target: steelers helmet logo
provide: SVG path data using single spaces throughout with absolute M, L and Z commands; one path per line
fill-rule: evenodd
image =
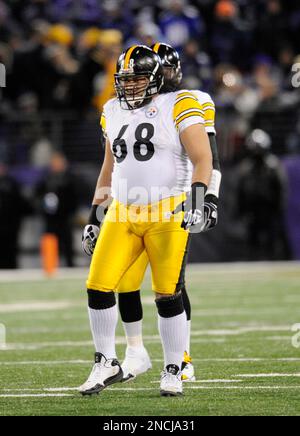
M 147 119 L 148 118 L 154 118 L 156 117 L 158 113 L 158 109 L 155 107 L 150 107 L 146 112 Z

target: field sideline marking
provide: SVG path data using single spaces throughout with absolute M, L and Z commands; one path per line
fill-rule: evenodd
M 283 326 L 273 326 L 241 327 L 240 328 L 219 330 L 220 329 L 206 330 L 198 330 L 191 332 L 192 342 L 215 343 L 219 343 L 224 342 L 224 336 L 236 336 L 249 333 L 262 332 L 284 332 L 291 331 L 291 326 L 281 325 Z M 24 344 L 26 343 L 8 343 L 6 350 L 36 350 L 40 348 L 49 347 L 81 347 L 93 345 L 92 341 L 56 341 L 51 342 L 40 342 Z M 145 335 L 144 338 L 145 342 L 160 342 L 160 335 Z M 116 344 L 126 344 L 126 339 L 122 336 L 116 336 Z M 218 336 L 218 339 L 214 338 L 207 339 L 199 338 L 199 336 Z M 198 340 L 194 338 L 198 336 Z
M 33 392 L 37 391 L 48 392 L 64 392 L 73 391 L 78 392 L 79 387 L 60 387 L 56 388 L 22 388 L 24 389 L 19 388 L 13 389 L 15 388 L 6 388 L 0 389 L 0 392 Z M 204 383 L 202 384 L 213 383 L 211 384 L 218 383 L 240 383 L 244 381 L 242 380 L 219 380 L 215 379 L 217 380 L 200 380 L 193 382 L 189 383 L 189 386 L 185 385 L 187 387 L 191 387 L 194 383 L 199 384 Z M 161 382 L 158 380 L 156 381 L 151 381 L 148 383 L 153 384 L 158 384 Z
M 41 397 L 39 398 L 48 397 L 73 397 L 73 395 L 71 394 L 0 394 L 0 398 L 22 398 L 27 397 L 25 398 Z
M 283 390 L 300 390 L 300 386 L 185 386 L 185 390 L 246 390 L 244 391 L 251 390 L 253 391 L 258 390 L 276 390 L 274 391 Z M 31 398 L 38 397 L 36 398 L 51 397 L 73 397 L 74 399 L 74 394 L 62 393 L 39 393 L 37 394 L 0 394 L 0 398 Z M 130 392 L 157 391 L 159 388 L 110 388 L 112 387 L 106 389 L 111 391 Z M 82 398 L 81 397 L 78 393 L 78 398 Z
M 58 310 L 62 310 L 71 308 L 76 307 L 80 307 L 82 306 L 81 302 L 63 301 L 59 301 L 55 302 L 51 301 L 22 301 L 18 303 L 14 303 L 0 304 L 0 313 L 5 313 L 34 312 Z
M 242 383 L 243 381 L 244 380 L 232 379 L 210 379 L 212 380 L 206 379 L 208 380 L 198 380 L 191 382 L 186 382 L 190 385 L 197 384 L 214 384 L 216 383 L 227 384 Z M 150 381 L 150 384 L 158 384 L 161 382 L 159 381 Z M 186 383 L 184 383 L 185 388 L 186 387 Z
M 291 272 L 299 273 L 300 262 L 294 261 L 290 261 L 288 262 L 245 262 L 223 263 L 191 264 L 188 265 L 187 270 L 187 274 L 200 273 L 204 275 L 213 273 L 224 275 L 228 275 L 237 274 L 243 276 L 244 274 L 251 273 L 256 275 L 258 273 L 267 273 L 272 274 L 275 272 Z M 43 273 L 40 269 L 25 269 L 12 272 L 3 270 L 0 275 L 0 283 L 5 283 L 31 281 L 29 282 L 38 281 L 48 282 L 48 278 Z M 85 280 L 88 273 L 88 267 L 84 268 L 61 268 L 53 280 L 64 280 L 69 279 L 73 280 L 80 279 Z
M 277 325 L 279 326 L 273 325 L 264 325 L 260 326 L 250 326 L 240 327 L 232 329 L 221 329 L 199 330 L 195 330 L 191 332 L 191 336 L 231 336 L 240 335 L 248 333 L 267 332 L 291 332 L 291 325 Z
M 233 376 L 233 377 L 244 378 L 284 378 L 293 377 L 298 378 L 300 377 L 300 373 L 287 374 L 283 373 L 259 373 L 255 374 L 238 374 Z
M 42 312 L 56 310 L 64 310 L 74 308 L 79 308 L 84 307 L 84 303 L 80 300 L 75 301 L 69 300 L 59 300 L 55 302 L 46 300 L 31 300 L 33 301 L 24 300 L 17 303 L 4 303 L 0 304 L 0 313 L 4 314 L 8 314 L 30 312 Z M 260 314 L 281 313 L 285 310 L 282 308 L 264 309 L 233 309 L 218 309 L 220 308 L 196 309 L 193 310 L 194 316 L 208 317 L 217 316 L 248 316 L 259 313 Z M 152 306 L 154 307 L 154 302 L 152 297 L 147 296 L 142 298 L 143 305 Z M 200 303 L 193 303 L 193 307 L 204 306 Z M 300 302 L 300 295 L 299 298 L 297 302 Z
M 5 348 L 1 349 L 2 352 L 8 351 L 27 350 L 38 350 L 43 348 L 52 347 L 93 347 L 93 341 L 60 341 L 56 342 L 54 341 L 52 342 L 46 342 L 26 343 L 8 343 Z M 211 338 L 203 339 L 205 338 L 193 339 L 192 337 L 191 343 L 220 343 L 226 342 L 224 338 Z M 147 344 L 152 343 L 160 343 L 160 338 L 157 336 L 149 336 L 144 338 L 144 340 Z M 125 345 L 127 340 L 123 337 L 116 337 L 116 345 Z

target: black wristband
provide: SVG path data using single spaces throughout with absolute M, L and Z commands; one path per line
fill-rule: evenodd
M 191 189 L 191 193 L 192 207 L 193 209 L 197 209 L 202 207 L 204 202 L 204 198 L 208 188 L 207 185 L 201 182 L 196 182 L 192 184 Z
M 204 196 L 206 193 L 208 188 L 207 185 L 201 182 L 194 182 L 191 187 L 193 192 L 194 189 L 196 192 L 197 188 L 203 188 L 204 190 Z
M 94 225 L 99 226 L 103 220 L 103 219 L 107 212 L 108 208 L 104 208 L 103 206 L 99 205 L 92 205 L 88 221 L 88 223 Z

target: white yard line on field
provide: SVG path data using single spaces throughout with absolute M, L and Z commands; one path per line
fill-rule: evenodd
M 290 378 L 290 377 L 294 378 L 298 378 L 300 377 L 300 373 L 264 373 L 258 373 L 256 374 L 238 374 L 233 376 L 233 377 L 242 378 L 250 378 L 248 379 L 255 378 Z
M 40 300 L 28 301 L 29 300 L 16 303 L 10 303 L 0 304 L 0 313 L 36 312 L 67 309 L 77 307 L 84 307 L 84 303 L 81 301 L 71 301 L 71 300 L 55 301 L 57 302 Z M 202 317 L 221 316 L 240 316 L 258 314 L 271 314 L 283 312 L 286 309 L 282 308 L 268 309 L 234 309 L 198 309 L 193 310 L 193 315 Z M 142 297 L 142 304 L 148 306 L 154 306 L 154 299 L 150 296 Z M 298 301 L 300 302 L 300 296 Z M 193 305 L 195 308 L 196 304 Z
M 71 360 L 51 361 L 44 361 L 38 360 L 40 361 L 4 361 L 0 362 L 0 366 L 15 366 L 36 365 L 44 365 L 48 366 L 55 365 L 71 365 L 78 364 L 82 365 L 87 364 L 92 364 L 92 360 Z
M 194 358 L 193 361 L 195 363 L 208 363 L 212 362 L 219 363 L 239 363 L 272 362 L 284 362 L 289 363 L 300 362 L 300 358 L 296 358 L 290 357 L 292 358 L 202 358 Z M 43 360 L 36 360 L 34 361 L 0 361 L 0 366 L 15 366 L 38 365 L 44 365 L 48 366 L 55 365 L 91 365 L 93 360 L 51 360 L 47 361 Z M 162 363 L 164 359 L 151 359 L 153 363 Z
M 73 395 L 71 394 L 0 394 L 0 398 L 32 398 L 37 397 L 35 398 L 54 397 L 73 397 Z
M 193 264 L 189 264 L 187 268 L 187 273 L 199 273 L 204 274 L 206 273 L 210 275 L 212 271 L 217 274 L 226 275 L 231 275 L 236 273 L 239 275 L 243 275 L 251 273 L 255 274 L 268 272 L 272 273 L 277 272 L 294 272 L 299 273 L 300 269 L 300 261 L 292 261 L 290 262 L 246 262 L 224 263 Z
M 58 388 L 34 388 L 14 389 L 13 388 L 7 389 L 1 389 L 0 391 L 3 392 L 34 392 L 38 391 L 49 392 L 63 392 L 74 391 L 78 392 L 79 387 L 60 387 Z
M 83 280 L 83 285 L 89 269 L 81 268 L 60 268 L 54 277 L 50 278 L 45 275 L 41 269 L 22 269 L 14 271 L 8 270 L 2 270 L 0 273 L 0 283 L 22 282 L 26 281 L 33 282 L 42 281 L 49 282 L 49 280 L 53 280 L 78 279 Z
M 253 277 L 261 273 L 274 274 L 272 273 L 292 272 L 299 273 L 300 269 L 300 263 L 296 261 L 290 262 L 248 262 L 224 263 L 202 264 L 190 264 L 187 268 L 187 276 L 199 273 L 205 275 L 209 275 L 209 279 L 211 282 L 211 273 L 214 273 L 213 277 L 216 278 L 215 275 L 237 275 L 242 277 L 248 274 L 253 274 Z M 6 271 L 2 270 L 0 273 L 0 282 L 5 283 L 31 281 L 49 281 L 48 277 L 44 275 L 43 271 L 39 269 L 26 269 L 28 270 Z M 76 279 L 85 280 L 88 273 L 88 268 L 61 268 L 53 278 L 55 280 Z M 149 271 L 147 274 L 147 279 L 149 276 Z M 249 281 L 249 276 L 245 278 Z
M 300 390 L 300 386 L 189 386 L 185 385 L 184 390 L 212 390 L 210 391 L 218 390 L 238 390 L 245 391 L 249 390 L 254 391 L 272 390 L 276 391 L 281 390 Z M 26 393 L 22 394 L 0 394 L 0 398 L 31 398 L 64 397 L 73 397 L 77 394 L 59 393 L 41 393 L 33 394 Z M 145 387 L 137 388 L 123 388 L 109 387 L 108 390 L 123 392 L 137 392 L 154 391 L 158 391 L 158 387 L 149 388 Z M 78 398 L 82 398 L 81 397 L 78 392 Z
M 208 380 L 198 380 L 191 382 L 186 382 L 190 385 L 199 384 L 216 384 L 218 383 L 223 384 L 227 384 L 242 383 L 243 381 L 244 380 L 232 379 L 210 379 L 212 380 L 206 379 Z M 158 384 L 161 382 L 159 381 L 152 381 L 149 383 L 154 384 Z M 187 387 L 186 383 L 185 382 L 184 386 Z
M 201 330 L 195 330 L 191 332 L 191 336 L 231 336 L 240 335 L 248 333 L 269 332 L 291 332 L 291 325 L 262 325 L 260 326 L 250 326 L 240 327 L 232 329 L 223 329 Z
M 67 347 L 93 347 L 93 341 L 57 341 L 59 342 L 52 341 L 54 342 L 49 342 L 23 343 L 9 343 L 4 346 L 0 351 L 6 351 L 29 350 L 38 350 L 44 348 L 48 348 L 52 347 L 56 348 Z M 223 343 L 225 339 L 219 338 L 200 339 L 192 339 L 191 342 L 194 343 L 210 343 L 208 344 L 217 343 Z M 160 343 L 160 336 L 148 336 L 144 337 L 144 341 L 148 344 L 153 343 Z M 127 340 L 123 337 L 116 337 L 116 345 L 125 345 Z
M 82 307 L 82 302 L 63 301 L 59 301 L 55 302 L 51 301 L 24 301 L 18 303 L 0 304 L 0 313 L 17 313 L 21 312 L 22 313 L 27 312 L 60 310 L 67 309 L 75 307 Z
M 44 348 L 48 348 L 78 347 L 93 347 L 93 341 L 63 341 L 61 342 L 53 342 L 31 343 L 9 343 L 4 347 L 0 349 L 2 352 L 23 350 L 24 351 L 29 350 L 34 351 L 39 350 Z M 220 344 L 226 342 L 224 338 L 211 338 L 207 339 L 201 338 L 192 338 L 190 343 L 195 344 L 199 343 L 202 344 Z M 155 343 L 160 343 L 160 339 L 154 337 L 152 338 L 144 338 L 144 342 L 147 344 Z M 121 339 L 116 339 L 116 345 L 125 345 L 127 341 L 123 338 L 119 338 Z
M 57 387 L 55 388 L 26 388 L 22 389 L 18 388 L 17 389 L 9 388 L 1 389 L 0 392 L 2 393 L 6 392 L 23 393 L 34 392 L 41 391 L 46 393 L 47 392 L 57 393 L 62 392 L 78 392 L 79 387 Z M 226 383 L 239 383 L 244 381 L 242 380 L 219 380 L 215 379 L 217 380 L 206 380 L 196 381 L 189 383 L 189 386 L 185 383 L 185 387 L 190 387 L 192 385 L 196 383 L 197 384 L 212 384 L 221 383 L 219 384 Z M 158 384 L 161 382 L 158 380 L 156 381 L 150 381 L 150 384 Z M 134 388 L 129 388 L 132 389 L 136 389 Z
M 250 333 L 269 332 L 290 332 L 292 327 L 288 325 L 274 326 L 261 325 L 263 326 L 248 326 L 230 329 L 220 329 L 202 330 L 192 331 L 191 336 L 192 336 L 191 343 L 222 343 L 225 341 L 225 337 L 236 336 Z M 20 343 L 8 343 L 6 348 L 1 349 L 2 351 L 23 350 L 36 350 L 47 347 L 86 347 L 94 345 L 92 341 L 56 341 L 51 342 Z M 145 335 L 143 340 L 147 343 L 160 343 L 160 335 Z M 290 336 L 277 336 L 273 337 L 265 337 L 262 339 L 277 340 L 291 340 Z M 126 344 L 126 339 L 122 336 L 118 336 L 116 339 L 116 344 Z M 210 337 L 208 338 L 201 338 L 203 337 Z
M 267 308 L 239 309 L 194 309 L 195 305 L 193 302 L 193 309 L 192 311 L 193 317 L 202 317 L 200 318 L 209 317 L 225 317 L 229 316 L 232 317 L 236 317 L 251 316 L 252 317 L 256 315 L 269 315 L 280 314 L 286 312 L 286 306 L 275 308 Z M 199 302 L 198 305 L 202 305 Z M 226 293 L 226 298 L 228 297 Z M 300 296 L 299 301 L 300 303 Z M 224 297 L 224 292 L 223 295 Z

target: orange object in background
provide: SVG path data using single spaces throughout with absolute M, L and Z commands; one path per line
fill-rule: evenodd
M 46 274 L 50 276 L 54 275 L 58 268 L 59 262 L 59 247 L 58 238 L 53 234 L 45 234 L 41 239 L 41 253 L 42 265 L 44 270 Z

